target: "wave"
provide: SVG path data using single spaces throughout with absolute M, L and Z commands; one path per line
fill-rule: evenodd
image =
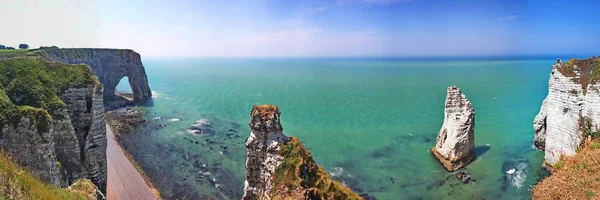
M 521 163 L 517 164 L 516 168 L 513 168 L 505 172 L 508 174 L 506 175 L 509 182 L 514 186 L 520 189 L 521 188 L 523 187 L 525 181 L 527 176 L 526 174 L 527 164 L 525 163 Z

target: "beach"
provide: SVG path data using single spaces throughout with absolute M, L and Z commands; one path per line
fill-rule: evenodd
M 118 143 L 113 132 L 107 124 L 106 131 L 107 129 L 107 167 L 108 173 L 107 196 L 107 200 L 128 200 L 141 199 L 146 200 L 153 199 L 157 199 L 154 195 L 151 188 L 144 180 L 142 176 L 136 169 L 131 161 L 127 157 L 124 151 Z

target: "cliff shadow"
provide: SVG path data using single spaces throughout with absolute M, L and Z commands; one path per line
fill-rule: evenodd
M 491 146 L 485 145 L 481 146 L 476 146 L 475 149 L 475 157 L 477 158 L 479 157 L 491 149 Z

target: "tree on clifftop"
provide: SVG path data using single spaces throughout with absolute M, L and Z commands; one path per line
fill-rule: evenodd
M 0 45 L 0 50 L 6 49 L 6 46 L 2 45 Z
M 12 47 L 9 47 L 11 46 L 5 48 L 11 50 L 16 48 Z
M 19 44 L 19 49 L 28 49 L 29 47 L 29 45 L 25 44 Z

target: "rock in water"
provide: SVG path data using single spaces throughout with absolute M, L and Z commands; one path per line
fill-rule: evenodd
M 247 155 L 246 170 L 243 200 L 274 199 L 362 199 L 360 196 L 339 182 L 332 180 L 328 173 L 313 160 L 310 153 L 297 138 L 284 136 L 280 120 L 280 111 L 278 107 L 271 105 L 255 106 L 252 109 L 249 125 L 251 129 L 251 133 L 245 145 L 247 149 Z
M 474 140 L 475 116 L 474 109 L 470 101 L 466 99 L 466 96 L 455 85 L 447 88 L 447 96 L 445 106 L 445 115 L 443 125 L 437 137 L 436 144 L 431 150 L 432 153 L 448 171 L 455 171 L 465 166 L 475 159 L 475 155 L 474 151 L 475 147 Z

